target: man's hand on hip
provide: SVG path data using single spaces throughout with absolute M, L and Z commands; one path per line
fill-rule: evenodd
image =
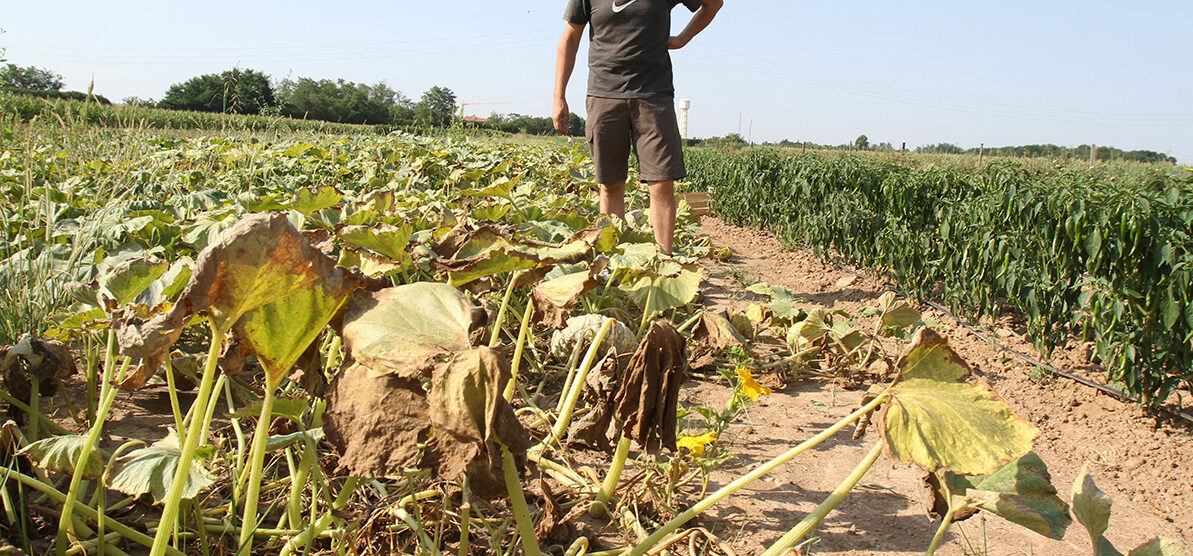
M 569 109 L 566 99 L 556 99 L 554 103 L 553 113 L 552 117 L 555 129 L 561 134 L 565 135 L 569 135 L 568 131 L 569 123 Z

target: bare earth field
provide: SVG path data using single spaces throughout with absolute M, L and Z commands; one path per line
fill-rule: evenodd
M 1069 380 L 1033 373 L 1033 365 L 1014 357 L 958 325 L 954 319 L 924 306 L 918 306 L 925 316 L 941 324 L 952 346 L 1017 412 L 1041 429 L 1034 448 L 1047 464 L 1060 494 L 1065 500 L 1082 465 L 1087 464 L 1096 482 L 1115 500 L 1108 538 L 1124 553 L 1152 537 L 1164 535 L 1188 547 L 1193 546 L 1193 485 L 1190 474 L 1193 446 L 1191 424 L 1159 420 L 1134 406 Z M 856 442 L 843 432 L 724 501 L 700 521 L 744 554 L 759 553 L 807 514 L 848 474 L 878 438 L 872 433 Z M 717 246 L 729 246 L 735 254 L 727 264 L 711 263 L 704 292 L 709 306 L 745 306 L 750 300 L 742 285 L 760 281 L 786 286 L 807 301 L 808 308 L 823 307 L 855 313 L 862 305 L 873 305 L 885 290 L 877 280 L 859 278 L 800 250 L 785 250 L 777 240 L 763 232 L 732 226 L 712 217 L 704 217 L 703 228 Z M 871 469 L 858 488 L 824 521 L 811 552 L 821 554 L 922 554 L 937 528 L 925 513 L 926 493 L 919 468 L 884 457 Z M 737 457 L 713 473 L 710 490 L 716 489 L 850 413 L 858 406 L 864 390 L 841 390 L 830 384 L 804 382 L 789 384 L 749 406 L 744 424 L 730 427 L 726 445 Z M 1083 528 L 1074 522 L 1064 541 L 1055 541 L 991 516 L 978 515 L 953 527 L 940 554 L 1089 554 L 1089 540 Z M 1053 354 L 1054 366 L 1101 381 L 1101 371 L 1089 362 L 1089 348 L 1075 342 Z M 1025 353 L 1036 354 L 1021 328 L 1010 317 L 983 323 L 999 343 Z M 684 403 L 721 404 L 731 392 L 725 385 L 697 381 L 684 392 Z M 855 316 L 852 320 L 864 328 L 873 325 L 873 318 Z

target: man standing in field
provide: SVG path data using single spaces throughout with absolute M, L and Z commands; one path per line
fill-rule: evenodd
M 672 252 L 676 205 L 673 182 L 687 176 L 675 112 L 672 66 L 668 50 L 681 48 L 710 23 L 724 0 L 569 0 L 565 13 L 566 27 L 558 45 L 553 115 L 554 126 L 561 133 L 567 134 L 569 110 L 565 96 L 584 27 L 590 24 L 589 74 L 586 106 L 587 112 L 586 138 L 591 148 L 600 190 L 600 209 L 602 213 L 625 217 L 624 198 L 631 145 L 637 154 L 641 179 L 648 184 L 651 200 L 650 213 L 656 241 L 664 252 Z M 681 3 L 695 14 L 679 36 L 670 36 L 671 10 Z

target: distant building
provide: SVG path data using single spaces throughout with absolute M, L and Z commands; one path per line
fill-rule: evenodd
M 489 119 L 476 116 L 464 116 L 463 119 L 464 122 L 483 124 L 488 122 Z

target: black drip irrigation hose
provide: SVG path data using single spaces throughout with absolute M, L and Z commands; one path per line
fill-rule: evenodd
M 1055 367 L 1039 360 L 1032 356 L 1003 345 L 986 335 L 942 305 L 931 301 L 920 299 L 925 304 L 943 313 L 980 338 L 994 346 L 1053 374 L 1095 389 L 1119 399 L 1133 403 L 1140 403 L 1140 398 L 1122 391 L 1090 380 Z M 1153 407 L 1193 425 L 1193 415 L 1179 410 L 1163 406 Z M 847 267 L 840 258 L 830 258 L 829 261 L 839 269 L 867 281 L 873 278 L 857 272 Z M 909 297 L 903 290 L 880 281 L 881 287 L 904 297 Z M 806 248 L 799 248 L 804 252 L 820 258 L 815 252 Z M 763 231 L 772 238 L 779 239 L 774 234 L 768 231 Z

